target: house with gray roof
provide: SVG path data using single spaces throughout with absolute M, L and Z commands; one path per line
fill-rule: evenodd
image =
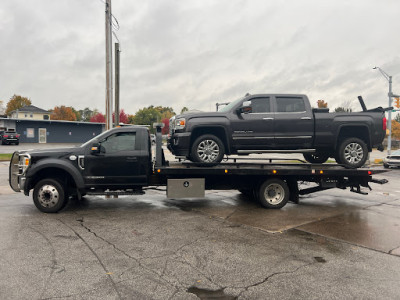
M 39 120 L 50 120 L 50 118 L 51 112 L 45 110 L 32 105 L 27 105 L 15 110 L 10 112 L 9 114 L 9 118 L 16 119 L 20 119 Z

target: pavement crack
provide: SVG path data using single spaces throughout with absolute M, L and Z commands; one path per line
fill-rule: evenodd
M 108 274 L 106 273 L 110 273 L 106 266 L 104 264 L 99 256 L 84 238 L 75 230 L 69 225 L 67 224 L 63 221 L 59 219 L 58 220 L 67 227 L 73 232 L 74 232 L 77 237 L 83 242 L 96 258 L 101 266 L 107 275 L 107 278 L 111 284 L 119 299 L 122 299 L 122 297 L 118 289 L 116 284 L 112 278 L 110 274 Z
M 317 262 L 313 262 L 302 265 L 298 267 L 293 270 L 289 271 L 276 272 L 269 275 L 262 280 L 255 283 L 251 285 L 244 287 L 244 290 L 239 293 L 237 297 L 238 298 L 244 293 L 250 289 L 250 288 L 258 286 L 267 282 L 272 278 L 279 275 L 289 274 L 293 274 L 300 270 L 301 269 L 309 266 L 315 264 L 319 263 Z
M 52 256 L 51 260 L 51 264 L 50 266 L 46 266 L 50 268 L 50 273 L 46 281 L 49 282 L 55 271 L 56 270 L 58 269 L 57 273 L 59 273 L 66 270 L 65 269 L 65 268 L 61 266 L 61 270 L 57 268 L 58 264 L 57 263 L 54 246 L 48 237 L 38 230 L 31 226 L 29 226 L 30 229 L 38 234 L 50 245 L 51 251 L 51 256 Z M 42 298 L 43 294 L 45 293 L 47 289 L 47 285 L 44 285 L 44 286 L 40 294 L 39 298 Z
M 117 251 L 121 253 L 125 256 L 134 261 L 138 264 L 138 266 L 147 271 L 154 274 L 167 284 L 172 287 L 178 290 L 180 289 L 179 287 L 172 283 L 167 280 L 159 274 L 154 270 L 142 264 L 141 260 L 145 258 L 139 259 L 134 257 L 130 255 L 121 249 L 119 248 L 114 244 L 104 238 L 100 236 L 84 224 L 84 218 L 82 217 L 83 218 L 77 219 L 77 220 L 84 229 L 95 236 L 97 238 L 108 244 L 113 247 L 114 250 Z

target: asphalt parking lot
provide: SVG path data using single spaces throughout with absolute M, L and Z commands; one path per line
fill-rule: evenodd
M 149 190 L 144 196 L 124 196 L 117 199 L 107 199 L 103 197 L 85 197 L 82 202 L 73 201 L 59 214 L 43 214 L 36 209 L 31 198 L 12 191 L 7 184 L 8 163 L 2 162 L 0 167 L 0 294 L 2 299 L 235 299 L 304 298 L 308 299 L 335 298 L 398 299 L 400 294 L 400 189 L 400 168 L 378 176 L 390 180 L 386 185 L 372 185 L 373 190 L 366 196 L 335 189 L 300 197 L 299 205 L 290 203 L 280 210 L 266 210 L 237 191 L 209 191 L 204 199 L 190 200 L 168 200 L 162 190 Z

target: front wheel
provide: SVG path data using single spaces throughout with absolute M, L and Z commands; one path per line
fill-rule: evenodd
M 221 140 L 217 137 L 213 135 L 202 135 L 196 139 L 192 146 L 191 151 L 191 158 L 194 162 L 205 163 L 219 163 L 222 159 L 225 152 L 224 146 Z
M 368 149 L 366 143 L 362 140 L 358 138 L 348 138 L 343 141 L 338 148 L 337 157 L 340 163 L 344 165 L 349 168 L 358 168 L 363 166 L 368 158 Z
M 262 206 L 266 208 L 279 209 L 286 205 L 289 200 L 289 190 L 288 186 L 285 181 L 275 178 L 277 179 L 269 179 L 264 182 L 260 187 L 258 195 L 259 200 Z
M 62 209 L 67 203 L 68 198 L 65 190 L 62 184 L 58 180 L 47 178 L 49 179 L 44 179 L 40 181 L 35 185 L 33 195 L 33 200 L 36 207 L 41 211 L 47 213 L 55 213 Z
M 303 156 L 307 162 L 321 164 L 326 162 L 330 156 L 330 154 L 325 153 L 321 153 L 315 152 L 317 153 L 304 153 Z

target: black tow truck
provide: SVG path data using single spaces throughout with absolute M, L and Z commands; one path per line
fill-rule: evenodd
M 9 182 L 12 189 L 17 192 L 23 191 L 28 197 L 31 189 L 34 203 L 39 210 L 46 213 L 55 213 L 64 208 L 71 197 L 81 198 L 86 195 L 142 195 L 148 189 L 152 189 L 162 186 L 166 187 L 167 197 L 172 199 L 187 198 L 205 198 L 205 190 L 215 189 L 222 190 L 235 189 L 257 199 L 264 208 L 282 208 L 289 200 L 298 203 L 299 196 L 331 188 L 349 189 L 354 192 L 365 194 L 361 188 L 369 188 L 370 182 L 383 184 L 387 181 L 373 179 L 372 175 L 386 171 L 384 170 L 364 169 L 349 169 L 337 164 L 312 164 L 300 161 L 296 163 L 256 159 L 252 161 L 228 160 L 215 164 L 184 162 L 166 162 L 162 147 L 161 126 L 157 127 L 155 151 L 155 158 L 153 158 L 151 135 L 148 128 L 139 126 L 127 126 L 108 130 L 78 147 L 61 149 L 51 149 L 19 151 L 14 152 L 9 166 Z M 312 182 L 314 186 L 299 190 L 298 182 Z

